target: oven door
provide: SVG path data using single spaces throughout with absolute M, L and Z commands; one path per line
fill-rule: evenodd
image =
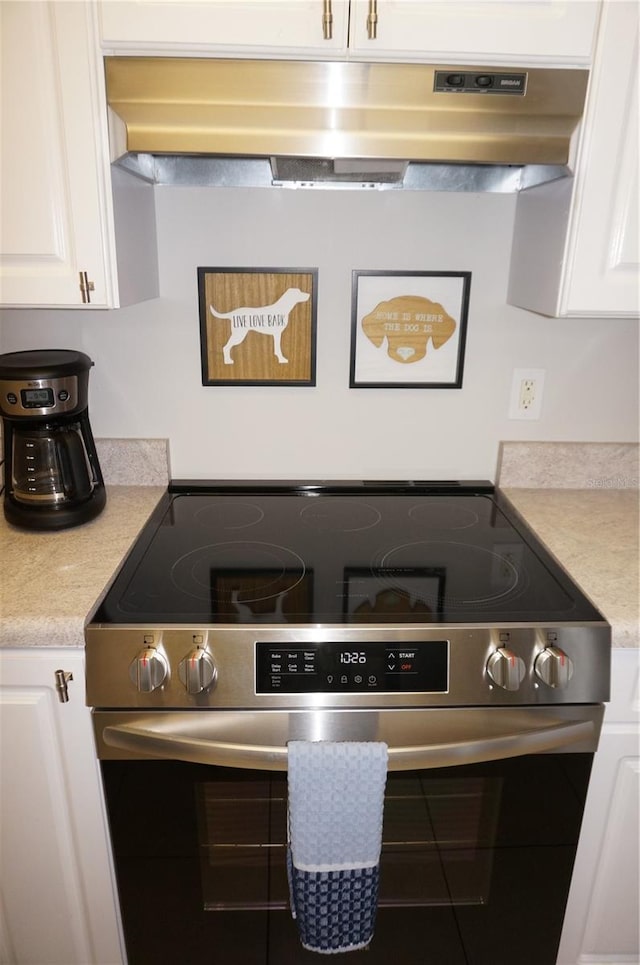
M 379 906 L 374 939 L 367 953 L 367 965 L 384 965 L 393 960 L 409 965 L 551 965 L 555 963 L 592 760 L 601 724 L 601 707 L 565 709 L 380 711 L 128 713 L 94 712 L 129 965 L 201 965 L 294 965 L 319 959 L 301 948 L 289 908 L 286 868 L 287 739 L 385 739 L 389 746 L 389 770 L 385 799 Z

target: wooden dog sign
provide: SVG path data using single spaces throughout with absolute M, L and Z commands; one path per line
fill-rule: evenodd
M 315 385 L 315 349 L 317 282 L 317 269 L 252 269 L 198 268 L 203 384 L 262 384 Z

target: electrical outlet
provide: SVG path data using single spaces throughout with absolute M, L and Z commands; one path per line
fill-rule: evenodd
M 509 419 L 518 420 L 536 420 L 540 418 L 541 412 L 545 374 L 545 370 L 537 369 L 514 369 L 508 416 Z
M 536 390 L 536 382 L 532 379 L 524 379 L 520 385 L 520 389 L 518 407 L 519 409 L 526 410 L 530 409 L 535 404 Z

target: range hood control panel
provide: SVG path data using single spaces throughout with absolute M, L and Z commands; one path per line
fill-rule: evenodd
M 494 72 L 485 72 L 435 71 L 434 92 L 445 92 L 524 95 L 526 91 L 527 79 L 527 72 L 510 73 Z

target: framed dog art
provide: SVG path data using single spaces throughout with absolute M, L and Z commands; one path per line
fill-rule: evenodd
M 462 384 L 471 273 L 466 271 L 367 271 L 353 270 L 352 275 L 352 326 L 350 380 L 350 388 L 461 388 Z
M 315 381 L 317 298 L 317 269 L 231 268 L 198 267 L 202 375 L 202 385 L 250 385 L 269 384 L 314 386 Z

